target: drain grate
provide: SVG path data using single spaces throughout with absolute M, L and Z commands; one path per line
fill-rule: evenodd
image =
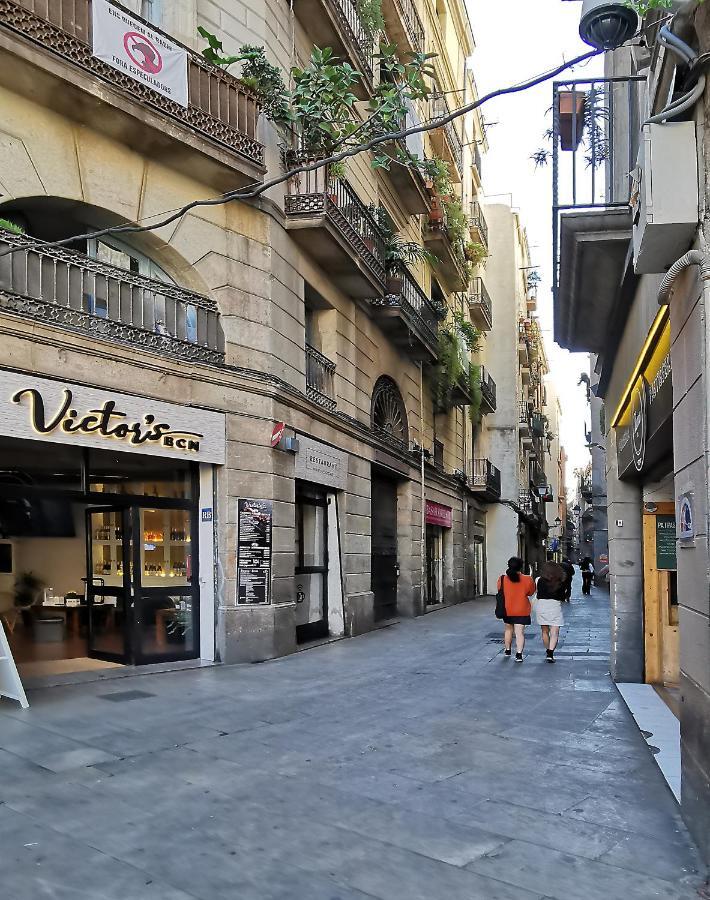
M 139 690 L 127 690 L 129 691 L 117 692 L 108 694 L 98 695 L 100 699 L 102 699 L 113 702 L 125 702 L 138 699 L 142 699 L 155 697 L 155 694 Z

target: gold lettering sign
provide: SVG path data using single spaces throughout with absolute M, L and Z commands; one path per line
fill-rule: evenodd
M 65 387 L 62 399 L 56 409 L 46 412 L 44 399 L 38 389 L 26 388 L 15 393 L 11 398 L 13 403 L 22 404 L 25 397 L 28 401 L 32 426 L 37 433 L 47 435 L 57 431 L 67 434 L 98 434 L 109 439 L 124 441 L 134 446 L 157 444 L 163 447 L 180 452 L 198 452 L 203 434 L 173 429 L 169 423 L 157 422 L 153 414 L 145 414 L 140 421 L 129 421 L 126 413 L 117 409 L 115 400 L 107 400 L 100 407 L 82 412 L 72 407 L 73 392 Z

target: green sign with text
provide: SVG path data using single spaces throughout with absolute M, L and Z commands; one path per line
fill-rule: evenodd
M 675 515 L 656 515 L 656 568 L 660 570 L 677 570 L 676 547 L 676 520 Z

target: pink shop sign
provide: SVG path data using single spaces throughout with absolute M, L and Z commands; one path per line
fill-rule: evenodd
M 452 508 L 446 506 L 432 501 L 427 500 L 425 506 L 425 520 L 427 524 L 436 525 L 447 528 L 452 528 Z

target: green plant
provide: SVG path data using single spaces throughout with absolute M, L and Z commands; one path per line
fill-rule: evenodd
M 341 161 L 336 163 L 332 163 L 328 168 L 331 177 L 335 179 L 340 180 L 344 179 L 346 175 L 346 165 L 344 161 Z
M 4 218 L 0 218 L 0 228 L 18 235 L 25 234 L 24 229 L 9 220 Z
M 437 362 L 432 371 L 432 390 L 435 406 L 439 411 L 451 407 L 451 399 L 454 389 L 465 380 L 469 385 L 472 398 L 480 411 L 480 368 L 466 363 L 467 353 L 476 352 L 480 349 L 480 334 L 461 312 L 455 312 L 450 322 L 439 329 L 437 348 Z M 472 373 L 472 369 L 478 369 L 477 373 Z
M 455 311 L 453 315 L 453 323 L 464 343 L 468 351 L 474 353 L 480 351 L 481 347 L 481 332 L 465 317 L 461 311 Z
M 586 149 L 585 158 L 588 168 L 595 170 L 600 167 L 609 159 L 610 149 L 610 143 L 608 139 L 610 112 L 607 97 L 603 88 L 591 87 L 586 93 L 584 108 L 578 128 L 582 130 L 580 145 Z M 531 154 L 530 158 L 535 164 L 535 168 L 546 166 L 552 156 L 552 152 L 545 147 L 541 147 Z M 554 138 L 553 128 L 549 128 L 543 133 L 544 140 L 551 142 Z M 550 107 L 548 114 L 553 111 Z
M 451 177 L 449 164 L 438 157 L 432 157 L 434 158 L 421 160 L 418 167 L 424 176 L 431 180 L 434 194 L 441 198 L 451 197 L 454 191 Z
M 382 0 L 356 0 L 356 6 L 359 18 L 368 36 L 372 39 L 384 30 L 385 24 L 382 11 Z
M 240 78 L 245 85 L 251 88 L 259 98 L 264 114 L 269 120 L 285 125 L 291 121 L 288 92 L 279 68 L 268 61 L 263 47 L 252 45 L 242 45 L 236 55 L 223 55 L 223 43 L 213 34 L 199 25 L 198 32 L 209 44 L 202 52 L 203 57 L 213 64 L 226 69 L 237 63 L 242 63 Z
M 480 423 L 481 419 L 482 394 L 481 383 L 481 366 L 472 364 L 469 368 L 468 378 L 469 386 L 469 392 L 471 396 L 471 401 L 469 405 L 469 417 L 472 424 L 475 428 Z
M 462 252 L 464 243 L 468 230 L 468 221 L 462 205 L 458 199 L 452 200 L 444 200 L 443 205 L 446 213 L 447 231 L 449 237 L 452 243 L 461 245 Z
M 419 243 L 407 240 L 395 231 L 392 220 L 383 207 L 372 207 L 371 211 L 384 241 L 384 257 L 385 267 L 388 274 L 394 275 L 403 271 L 406 265 L 421 262 L 426 262 L 433 266 L 436 262 L 436 257 Z
M 464 247 L 464 252 L 466 260 L 471 263 L 474 267 L 482 264 L 488 257 L 488 252 L 483 244 L 476 242 L 467 242 Z
M 15 591 L 14 604 L 23 609 L 28 609 L 32 606 L 37 603 L 40 598 L 40 593 L 44 586 L 44 582 L 31 572 L 24 572 L 17 579 L 14 587 Z

